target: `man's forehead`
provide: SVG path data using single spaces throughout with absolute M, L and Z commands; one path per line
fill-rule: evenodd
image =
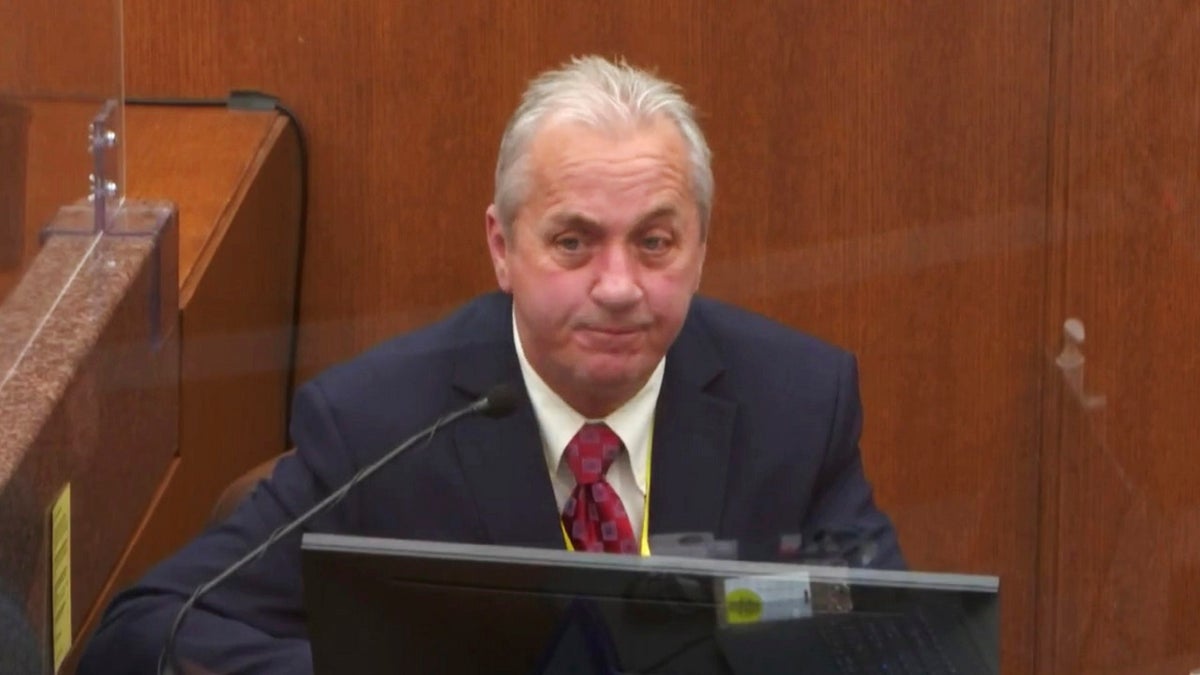
M 531 179 L 523 206 L 534 206 L 540 213 L 537 218 L 540 222 L 602 223 L 613 220 L 630 225 L 656 215 L 690 215 L 695 205 L 694 187 L 684 140 L 673 122 L 663 117 L 660 122 L 647 127 L 628 128 L 618 133 L 571 120 L 557 120 L 540 128 L 527 152 L 526 174 Z
M 578 125 L 545 128 L 535 139 L 528 157 L 528 168 L 542 188 L 607 178 L 623 181 L 662 183 L 667 184 L 677 182 L 683 191 L 690 191 L 690 174 L 686 149 L 677 135 L 673 138 L 670 129 L 659 128 L 638 131 L 622 136 L 614 136 Z
M 557 115 L 551 115 L 539 125 L 530 140 L 530 150 L 552 151 L 560 149 L 566 141 L 579 148 L 593 147 L 597 150 L 602 150 L 633 141 L 654 141 L 682 150 L 687 149 L 683 135 L 672 121 L 663 115 L 656 115 L 649 119 L 621 120 L 609 122 L 595 122 Z

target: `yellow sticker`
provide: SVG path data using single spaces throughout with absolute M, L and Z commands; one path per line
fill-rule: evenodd
M 51 572 L 52 576 L 51 597 L 52 640 L 54 671 L 58 671 L 71 646 L 72 640 L 71 571 L 71 492 L 69 482 L 51 507 Z
M 793 620 L 812 616 L 811 584 L 807 571 L 798 570 L 778 575 L 761 575 L 722 579 L 723 615 L 726 625 Z
M 744 588 L 738 588 L 729 591 L 725 598 L 726 614 L 726 621 L 730 624 L 756 623 L 761 619 L 763 607 L 762 598 L 752 590 Z

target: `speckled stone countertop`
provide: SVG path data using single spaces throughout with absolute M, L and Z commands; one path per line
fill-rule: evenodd
M 89 233 L 91 210 L 85 205 L 64 208 L 54 223 L 59 234 L 51 234 L 21 281 L 0 307 L 0 438 L 0 486 L 4 485 L 65 389 L 82 360 L 90 353 L 120 300 L 129 292 L 131 281 L 151 259 L 158 240 L 152 233 L 135 237 L 139 230 L 154 226 L 153 219 L 169 217 L 170 206 L 164 204 L 122 211 L 113 227 L 103 235 Z

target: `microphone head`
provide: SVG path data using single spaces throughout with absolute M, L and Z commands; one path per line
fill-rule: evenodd
M 482 415 L 492 418 L 502 418 L 514 412 L 520 404 L 522 396 L 515 387 L 506 383 L 501 383 L 491 388 L 485 396 L 483 405 L 479 411 Z

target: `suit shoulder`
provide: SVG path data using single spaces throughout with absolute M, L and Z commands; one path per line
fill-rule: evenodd
M 436 322 L 386 339 L 354 357 L 326 369 L 313 379 L 327 395 L 350 391 L 377 392 L 382 389 L 396 391 L 395 387 L 411 388 L 417 384 L 449 381 L 457 353 L 470 346 L 511 340 L 510 318 L 511 304 L 506 295 L 494 293 L 475 298 Z
M 794 419 L 826 419 L 835 412 L 839 400 L 848 394 L 857 396 L 857 364 L 850 352 L 814 336 L 752 311 L 707 298 L 695 298 L 687 329 L 693 332 L 692 341 L 709 343 L 722 367 L 720 389 L 749 404 L 748 409 Z

